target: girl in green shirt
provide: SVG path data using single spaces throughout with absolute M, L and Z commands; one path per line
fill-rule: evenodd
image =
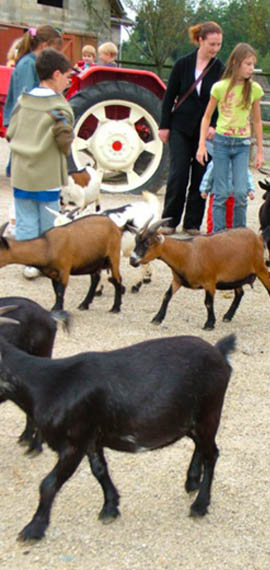
M 263 140 L 260 104 L 260 100 L 263 95 L 263 90 L 259 84 L 251 79 L 256 61 L 256 53 L 250 45 L 245 43 L 239 43 L 234 49 L 230 56 L 221 81 L 214 84 L 211 90 L 210 99 L 201 123 L 200 139 L 196 158 L 203 165 L 208 158 L 206 146 L 206 134 L 213 112 L 218 108 L 218 117 L 214 142 L 213 164 L 214 176 L 213 229 L 215 233 L 226 228 L 226 201 L 230 192 L 230 186 L 228 178 L 230 170 L 232 171 L 235 204 L 234 209 L 234 227 L 241 227 L 246 226 L 247 194 L 247 181 L 251 138 L 250 115 L 252 112 L 254 129 L 257 145 L 257 151 L 255 159 L 255 167 L 259 169 L 263 163 Z

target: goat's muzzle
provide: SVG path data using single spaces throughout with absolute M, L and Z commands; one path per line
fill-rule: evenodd
M 130 256 L 130 257 L 129 261 L 132 266 L 134 267 L 138 267 L 140 264 L 141 258 L 137 256 L 137 255 L 134 251 Z

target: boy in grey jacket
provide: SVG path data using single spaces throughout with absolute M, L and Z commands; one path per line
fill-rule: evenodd
M 66 157 L 69 153 L 73 136 L 73 126 L 74 118 L 72 108 L 61 93 L 67 86 L 71 69 L 71 63 L 62 53 L 52 48 L 48 48 L 43 50 L 37 58 L 36 65 L 41 84 L 27 93 L 22 93 L 18 100 L 18 104 L 12 114 L 7 134 L 12 154 L 11 175 L 15 206 L 16 222 L 16 240 L 23 240 L 35 238 L 52 227 L 53 223 L 52 217 L 46 207 L 58 210 L 61 186 L 67 184 L 67 170 Z

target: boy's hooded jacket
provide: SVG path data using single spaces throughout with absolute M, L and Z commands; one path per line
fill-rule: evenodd
M 74 117 L 71 107 L 62 94 L 57 94 L 49 96 L 39 97 L 24 92 L 18 99 L 18 104 L 12 114 L 7 134 L 12 154 L 11 181 L 13 188 L 30 191 L 38 191 L 55 189 L 67 184 L 67 167 L 65 154 L 69 151 L 72 140 L 72 128 Z

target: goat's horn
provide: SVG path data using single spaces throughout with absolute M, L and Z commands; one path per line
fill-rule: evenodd
M 153 213 L 150 217 L 145 223 L 140 230 L 140 235 L 143 237 L 146 232 L 146 231 L 148 228 L 148 227 L 154 216 Z
M 11 319 L 7 317 L 4 317 L 0 316 L 0 325 L 9 324 L 20 324 L 20 322 L 14 319 Z M 16 305 L 12 305 L 8 306 L 0 307 L 0 315 L 2 315 L 18 308 Z
M 158 228 L 162 226 L 167 224 L 169 220 L 170 222 L 172 218 L 170 217 L 168 218 L 164 218 L 157 221 L 150 226 L 148 230 L 149 232 L 149 234 L 153 235 Z
M 59 215 L 59 212 L 56 211 L 47 206 L 45 206 L 46 209 L 56 217 Z
M 4 236 L 3 235 L 9 223 L 8 221 L 6 222 L 5 223 L 1 225 L 0 230 L 0 236 Z

